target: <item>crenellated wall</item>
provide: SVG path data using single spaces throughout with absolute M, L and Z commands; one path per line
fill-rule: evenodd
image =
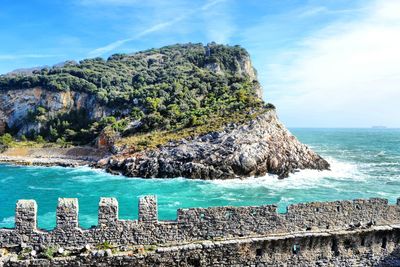
M 37 203 L 33 200 L 19 200 L 16 206 L 15 229 L 0 229 L 0 247 L 11 247 L 22 243 L 33 246 L 46 246 L 55 244 L 66 247 L 83 246 L 87 244 L 99 244 L 105 241 L 118 245 L 131 245 L 160 244 L 222 239 L 252 236 L 298 233 L 321 231 L 331 231 L 355 229 L 367 229 L 374 226 L 400 224 L 400 204 L 389 205 L 387 200 L 376 198 L 365 200 L 358 199 L 351 201 L 318 202 L 290 205 L 286 213 L 278 214 L 276 205 L 269 205 L 254 207 L 222 207 L 179 209 L 177 213 L 177 219 L 173 221 L 158 221 L 157 196 L 146 196 L 139 199 L 139 213 L 138 220 L 118 220 L 118 201 L 114 198 L 101 198 L 99 203 L 98 220 L 98 226 L 88 229 L 80 229 L 78 221 L 79 206 L 77 199 L 60 198 L 56 214 L 56 228 L 51 231 L 45 231 L 37 228 Z

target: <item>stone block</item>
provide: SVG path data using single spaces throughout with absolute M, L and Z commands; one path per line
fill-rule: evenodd
M 155 196 L 144 196 L 139 199 L 139 209 L 138 207 L 139 213 L 139 221 L 144 222 L 157 222 L 158 220 L 158 216 L 157 197 Z
M 68 228 L 74 228 L 78 227 L 78 211 L 79 213 L 78 199 L 74 198 L 59 198 L 58 201 L 58 205 L 56 215 L 56 220 L 57 228 L 63 229 Z
M 22 233 L 31 232 L 37 229 L 37 205 L 36 201 L 32 200 L 19 200 L 16 205 L 15 226 L 17 231 L 21 232 Z
M 99 203 L 98 218 L 98 225 L 101 227 L 110 226 L 115 225 L 116 222 L 117 224 L 118 218 L 119 207 L 117 199 L 113 198 L 101 198 Z

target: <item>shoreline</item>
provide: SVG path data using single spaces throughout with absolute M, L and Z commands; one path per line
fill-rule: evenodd
M 10 156 L 6 156 L 0 155 L 0 163 L 23 166 L 32 166 L 55 167 L 72 167 L 89 166 L 96 161 L 90 161 L 74 159 L 54 158 L 46 158 L 30 157 Z
M 67 167 L 94 166 L 101 159 L 109 155 L 107 151 L 97 149 L 90 147 L 72 147 L 70 148 L 11 148 L 0 154 L 0 163 L 4 163 L 9 164 L 25 166 L 39 166 L 50 167 L 54 166 Z

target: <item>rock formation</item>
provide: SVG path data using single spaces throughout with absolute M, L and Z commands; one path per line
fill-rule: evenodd
M 44 89 L 39 87 L 33 88 L 5 90 L 0 90 L 0 134 L 2 129 L 1 125 L 6 123 L 8 127 L 13 127 L 18 129 L 18 135 L 26 134 L 30 131 L 38 132 L 44 125 L 39 120 L 27 121 L 27 115 L 38 107 L 42 107 L 47 111 L 46 118 L 50 118 L 58 114 L 79 110 L 83 108 L 87 110 L 90 118 L 94 119 L 98 119 L 106 115 L 110 110 L 99 104 L 95 96 L 80 92 L 72 91 L 53 91 Z
M 28 75 L 0 76 L 0 134 L 8 131 L 19 139 L 22 135 L 31 140 L 42 139 L 60 144 L 95 145 L 101 149 L 108 149 L 114 156 L 102 160 L 93 165 L 129 176 L 166 178 L 177 177 L 204 179 L 225 179 L 264 175 L 268 173 L 276 174 L 282 179 L 297 170 L 307 168 L 321 170 L 329 169 L 329 164 L 290 134 L 278 119 L 273 106 L 262 101 L 262 91 L 248 52 L 239 46 L 225 46 L 212 43 L 205 46 L 201 44 L 190 44 L 176 45 L 129 54 L 116 54 L 107 59 L 90 59 L 33 72 Z M 122 149 L 115 145 L 122 138 L 138 137 L 147 135 L 146 140 L 135 140 Z M 171 134 L 157 144 L 157 136 L 160 132 Z
M 200 179 L 225 179 L 264 175 L 268 173 L 276 174 L 281 178 L 287 177 L 292 172 L 304 168 L 322 170 L 329 169 L 329 163 L 296 139 L 278 119 L 275 110 L 269 110 L 255 119 L 243 125 L 228 125 L 223 132 L 214 132 L 193 139 L 170 143 L 158 149 L 136 153 L 127 158 L 117 155 L 108 159 L 104 166 L 104 160 L 102 166 L 113 172 L 120 172 L 124 175 L 134 177 L 148 177 L 163 178 L 182 177 Z

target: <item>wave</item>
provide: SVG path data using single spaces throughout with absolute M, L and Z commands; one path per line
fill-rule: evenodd
M 312 188 L 326 187 L 331 188 L 336 186 L 332 183 L 332 179 L 340 181 L 351 180 L 357 180 L 361 181 L 366 179 L 365 175 L 362 174 L 356 164 L 341 161 L 331 158 L 326 158 L 331 165 L 331 170 L 320 171 L 316 170 L 305 169 L 289 175 L 289 177 L 281 180 L 275 175 L 268 174 L 261 177 L 251 177 L 246 179 L 217 180 L 208 182 L 220 187 L 227 188 L 246 188 L 263 187 L 273 189 L 296 189 L 303 188 L 307 189 Z
M 374 156 L 376 157 L 381 157 L 385 156 L 386 152 L 385 151 L 381 151 Z
M 10 216 L 10 217 L 3 218 L 0 222 L 0 228 L 3 227 L 12 227 L 14 226 L 15 218 L 14 216 Z
M 59 188 L 42 187 L 32 186 L 28 186 L 29 189 L 34 190 L 38 190 L 53 191 L 61 191 L 61 189 Z
M 11 180 L 15 179 L 15 177 L 13 176 L 8 176 L 0 180 L 1 183 L 5 183 L 10 181 Z

